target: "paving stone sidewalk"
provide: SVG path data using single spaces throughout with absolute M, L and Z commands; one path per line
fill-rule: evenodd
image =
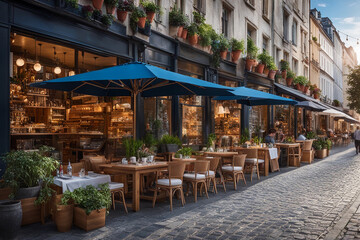
M 185 207 L 181 207 L 180 202 L 175 200 L 174 211 L 170 213 L 168 202 L 158 203 L 153 210 L 148 202 L 141 202 L 141 212 L 125 214 L 120 206 L 107 217 L 106 227 L 87 233 L 75 227 L 69 233 L 57 233 L 54 223 L 48 221 L 45 225 L 34 224 L 22 228 L 20 239 L 139 239 L 143 238 L 152 239 L 323 239 L 326 235 L 339 220 L 343 214 L 358 196 L 360 192 L 359 178 L 360 170 L 360 156 L 354 156 L 354 148 L 337 148 L 332 155 L 326 159 L 310 165 L 305 165 L 300 168 L 284 168 L 280 173 L 271 173 L 269 177 L 264 178 L 259 182 L 255 180 L 246 187 L 241 186 L 239 191 L 233 191 L 231 184 L 227 185 L 229 191 L 225 193 L 219 188 L 220 193 L 216 195 L 210 194 L 209 199 L 200 198 L 197 203 L 193 203 L 193 197 L 187 197 Z

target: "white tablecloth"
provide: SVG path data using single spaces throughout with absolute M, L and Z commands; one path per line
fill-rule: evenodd
M 278 158 L 278 153 L 277 148 L 269 148 L 269 151 L 270 159 L 274 159 Z
M 71 192 L 78 188 L 82 187 L 86 187 L 88 185 L 92 185 L 96 187 L 100 184 L 112 182 L 111 181 L 110 175 L 97 174 L 93 173 L 94 174 L 86 175 L 87 176 L 81 178 L 79 177 L 74 176 L 70 179 L 63 179 L 56 177 L 54 179 L 54 183 L 58 186 L 62 187 L 63 194 L 66 190 L 72 191 Z

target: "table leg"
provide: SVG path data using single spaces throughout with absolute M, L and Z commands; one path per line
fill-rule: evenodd
M 265 164 L 264 169 L 264 176 L 268 176 L 269 170 L 269 162 L 270 156 L 269 158 L 269 153 L 268 151 L 265 153 L 264 166 Z
M 139 172 L 135 172 L 133 175 L 133 191 L 132 208 L 135 212 L 140 210 L 140 176 Z
M 289 165 L 289 156 L 290 148 L 287 148 L 287 168 Z

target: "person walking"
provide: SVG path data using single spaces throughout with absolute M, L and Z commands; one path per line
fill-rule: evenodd
M 354 133 L 355 145 L 356 150 L 356 154 L 360 153 L 359 152 L 360 144 L 360 127 L 358 126 L 357 125 L 357 129 Z

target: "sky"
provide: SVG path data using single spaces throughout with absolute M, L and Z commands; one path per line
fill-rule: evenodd
M 347 47 L 352 45 L 358 57 L 358 65 L 360 62 L 360 0 L 311 0 L 311 9 L 316 8 L 321 12 L 321 17 L 329 17 L 333 23 L 336 29 L 344 33 L 340 33 L 340 36 Z M 346 41 L 346 35 L 348 35 L 348 41 Z M 356 43 L 359 38 L 359 44 Z M 357 38 L 355 40 L 351 37 Z

